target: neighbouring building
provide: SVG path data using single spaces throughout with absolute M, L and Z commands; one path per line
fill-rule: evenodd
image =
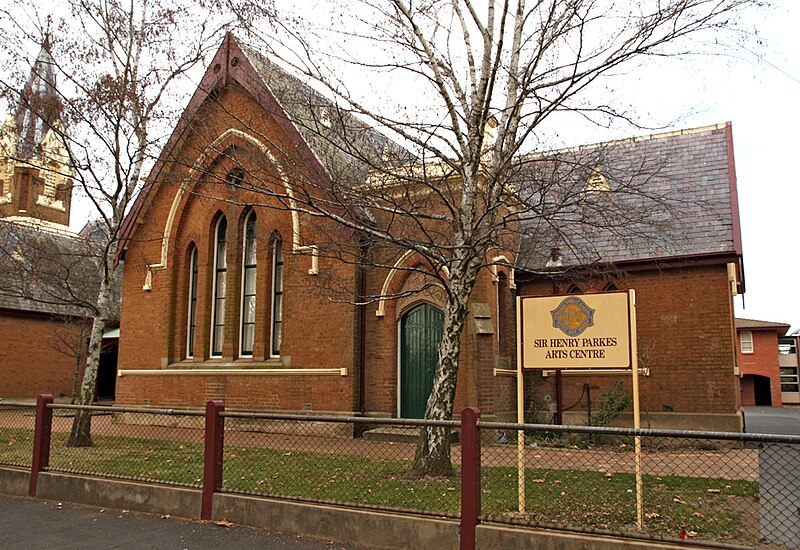
M 91 258 L 90 241 L 69 229 L 72 194 L 72 183 L 61 118 L 61 99 L 56 87 L 55 66 L 46 43 L 41 49 L 14 112 L 5 119 L 0 137 L 0 340 L 2 347 L 0 358 L 0 397 L 33 397 L 40 393 L 52 393 L 57 397 L 70 396 L 82 373 L 89 327 L 90 305 L 97 275 L 97 265 Z
M 285 206 L 276 193 L 258 193 L 248 186 L 294 184 L 286 176 L 290 165 L 300 180 L 358 164 L 332 133 L 325 99 L 229 35 L 216 54 L 123 226 L 124 260 L 117 404 L 200 408 L 208 399 L 224 399 L 228 407 L 400 417 L 421 417 L 428 394 L 442 321 L 443 292 L 431 288 L 417 293 L 427 269 L 413 253 L 398 255 L 395 269 L 364 270 L 334 254 L 323 254 L 319 245 L 337 231 L 358 245 L 358 236 Z M 673 214 L 647 223 L 663 228 L 661 234 L 622 239 L 611 231 L 552 232 L 524 221 L 517 254 L 488 259 L 474 290 L 461 348 L 456 407 L 478 405 L 486 418 L 516 418 L 514 296 L 563 294 L 633 288 L 637 293 L 643 407 L 648 425 L 733 430 L 742 429 L 732 296 L 744 290 L 731 124 L 720 125 L 579 148 L 595 165 L 591 173 L 572 174 L 597 204 L 614 198 L 603 194 L 619 167 L 634 167 L 647 157 L 660 167 L 647 181 L 680 199 Z M 548 395 L 560 406 L 564 421 L 585 421 L 587 388 L 596 402 L 615 381 L 630 379 L 624 372 L 531 373 L 526 373 L 528 411 L 539 409 Z M 330 299 L 322 281 L 350 289 L 352 296 L 383 294 L 395 297 L 363 305 Z M 361 145 L 377 156 L 399 147 L 362 123 L 358 133 Z
M 800 404 L 800 389 L 798 381 L 797 336 L 786 336 L 791 325 L 782 323 L 739 318 L 735 320 L 738 338 L 738 357 L 741 376 L 741 396 L 742 406 L 768 406 L 779 407 L 790 404 Z
M 800 357 L 797 352 L 800 341 L 800 334 L 796 330 L 793 334 L 779 337 L 778 341 L 781 389 L 781 397 L 783 405 L 796 405 L 800 404 L 800 379 L 797 372 L 800 368 Z

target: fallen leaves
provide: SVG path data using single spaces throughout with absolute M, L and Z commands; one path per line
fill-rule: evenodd
M 213 522 L 218 526 L 223 527 L 230 527 L 234 525 L 233 523 L 224 519 L 222 520 L 217 521 Z

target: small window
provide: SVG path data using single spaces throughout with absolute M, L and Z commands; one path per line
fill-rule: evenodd
M 240 355 L 249 357 L 253 355 L 255 328 L 256 280 L 257 263 L 256 242 L 256 212 L 251 212 L 246 218 L 244 230 L 242 281 L 240 344 Z
M 187 333 L 186 350 L 186 358 L 194 358 L 194 352 L 193 354 L 196 332 L 196 316 L 197 294 L 198 260 L 198 249 L 195 245 L 190 253 L 189 272 L 188 299 Z
M 280 352 L 282 339 L 282 316 L 283 294 L 283 277 L 284 265 L 282 251 L 282 242 L 280 237 L 276 237 L 273 242 L 273 268 L 272 291 L 272 314 L 271 337 L 271 356 L 276 357 L 280 356 Z
M 753 336 L 752 331 L 740 331 L 739 335 L 740 341 L 741 353 L 754 353 Z
M 610 282 L 605 285 L 604 290 L 604 291 L 609 292 L 614 292 L 619 291 L 619 288 L 612 282 Z
M 211 357 L 218 357 L 222 356 L 222 349 L 224 340 L 225 320 L 226 276 L 227 276 L 226 249 L 227 223 L 225 217 L 221 217 L 217 225 L 215 236 L 214 269 L 214 275 L 212 297 L 212 311 L 211 320 L 212 326 Z
M 245 178 L 245 173 L 243 169 L 239 168 L 235 168 L 229 172 L 226 177 L 226 183 L 230 185 L 235 187 L 239 187 L 243 186 Z
M 582 294 L 582 290 L 579 286 L 575 285 L 571 285 L 567 291 L 567 294 Z

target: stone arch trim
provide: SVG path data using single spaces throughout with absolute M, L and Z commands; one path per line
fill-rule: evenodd
M 491 259 L 490 268 L 492 275 L 492 282 L 496 284 L 499 280 L 499 272 L 505 272 L 508 279 L 509 289 L 516 289 L 515 276 L 515 270 L 511 261 L 503 254 L 499 254 Z
M 191 166 L 187 180 L 193 181 L 198 177 L 201 167 L 205 165 L 215 152 L 219 151 L 221 144 L 232 138 L 237 138 L 256 147 L 275 167 L 287 192 L 292 220 L 292 249 L 295 254 L 309 254 L 312 258 L 309 274 L 316 275 L 319 271 L 319 257 L 317 245 L 301 245 L 299 213 L 296 208 L 296 200 L 293 188 L 286 173 L 281 164 L 266 144 L 253 135 L 238 129 L 230 128 L 225 131 L 206 147 Z M 170 243 L 176 217 L 188 189 L 187 184 L 181 184 L 174 197 L 165 224 L 161 245 L 160 262 L 146 265 L 146 274 L 143 289 L 147 291 L 152 290 L 152 277 L 154 271 L 165 270 L 168 265 Z
M 382 286 L 377 308 L 376 311 L 376 317 L 385 317 L 385 305 L 389 298 L 386 298 L 395 278 L 402 269 L 402 268 L 416 252 L 409 248 L 393 265 L 393 267 L 389 270 Z M 446 277 L 449 277 L 449 272 L 446 267 L 443 267 L 443 272 Z

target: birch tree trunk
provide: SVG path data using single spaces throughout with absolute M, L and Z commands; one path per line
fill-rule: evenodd
M 425 420 L 452 420 L 457 383 L 461 338 L 469 310 L 468 303 L 483 258 L 477 255 L 464 258 L 465 267 L 458 273 L 451 273 L 450 294 L 444 309 L 443 335 L 438 347 L 439 355 L 431 393 L 427 401 L 425 415 Z M 453 474 L 450 451 L 450 441 L 451 429 L 447 427 L 427 426 L 421 429 L 414 461 L 410 471 L 410 477 L 441 476 L 449 476 Z
M 93 319 L 85 369 L 80 391 L 79 401 L 80 405 L 91 405 L 94 401 L 104 331 L 108 322 L 114 293 L 113 283 L 116 279 L 118 266 L 113 266 L 106 277 L 102 280 L 97 299 L 97 309 L 98 313 Z M 74 447 L 81 447 L 92 446 L 91 427 L 91 410 L 77 410 L 73 422 L 67 446 Z

